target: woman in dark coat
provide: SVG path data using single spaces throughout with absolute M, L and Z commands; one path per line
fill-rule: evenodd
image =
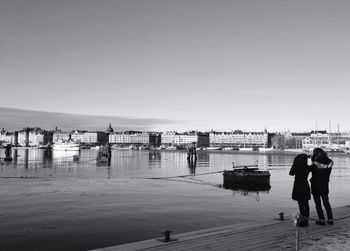
M 300 214 L 306 218 L 301 220 L 300 227 L 304 227 L 308 226 L 308 219 L 305 219 L 310 215 L 309 202 L 307 202 L 311 199 L 310 192 L 310 187 L 307 179 L 310 171 L 310 166 L 308 166 L 308 156 L 305 154 L 298 154 L 295 158 L 292 166 L 289 173 L 291 176 L 295 176 L 292 194 L 292 199 L 297 201 L 299 206 Z
M 325 225 L 324 219 L 325 219 L 321 203 L 321 199 L 326 210 L 328 221 L 326 221 L 330 224 L 334 224 L 333 219 L 333 215 L 331 205 L 330 205 L 328 196 L 329 192 L 329 181 L 330 175 L 332 170 L 333 162 L 321 148 L 315 148 L 313 152 L 312 160 L 313 164 L 311 168 L 312 175 L 311 182 L 311 189 L 314 200 L 316 207 L 317 214 L 320 221 L 315 222 L 320 225 Z

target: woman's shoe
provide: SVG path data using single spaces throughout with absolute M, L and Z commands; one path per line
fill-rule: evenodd
M 308 227 L 309 226 L 308 222 L 302 222 L 298 225 L 303 228 L 305 227 Z
M 318 221 L 317 219 L 316 224 L 324 226 L 325 224 L 325 222 L 323 221 Z

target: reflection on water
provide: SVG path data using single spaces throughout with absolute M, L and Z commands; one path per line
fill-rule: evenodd
M 263 194 L 268 194 L 269 192 L 269 190 L 254 191 L 244 190 L 245 189 L 239 190 L 240 189 L 236 190 L 233 190 L 233 196 L 241 195 L 243 196 L 256 198 L 255 199 L 258 203 L 260 200 L 260 195 Z
M 199 178 L 208 183 L 223 186 L 223 178 L 221 173 L 204 176 L 196 176 L 206 173 L 213 173 L 232 169 L 232 161 L 237 165 L 250 165 L 258 162 L 260 169 L 269 169 L 271 176 L 271 185 L 273 191 L 277 191 L 282 190 L 283 193 L 290 194 L 290 188 L 286 186 L 286 182 L 292 182 L 293 179 L 289 177 L 288 172 L 290 166 L 296 154 L 283 154 L 269 153 L 265 154 L 253 153 L 242 153 L 236 152 L 232 153 L 199 151 L 197 157 L 197 162 L 191 163 L 187 162 L 187 154 L 183 151 L 147 151 L 113 150 L 110 165 L 103 163 L 101 164 L 96 162 L 97 151 L 92 149 L 83 149 L 77 152 L 63 151 L 50 151 L 39 149 L 19 149 L 12 150 L 13 159 L 12 163 L 0 164 L 0 177 L 48 177 L 53 178 L 57 177 L 62 178 L 68 177 L 85 178 L 105 178 L 109 179 L 120 178 L 144 178 L 173 177 L 186 175 L 195 176 L 198 181 Z M 331 157 L 335 164 L 333 168 L 330 186 L 341 190 L 346 188 L 345 184 L 350 178 L 349 166 L 350 164 L 350 157 L 346 155 L 336 155 Z M 0 149 L 0 158 L 4 157 L 4 150 Z M 232 187 L 226 187 L 224 188 L 237 189 Z
M 97 150 L 84 149 L 79 152 L 49 152 L 33 149 L 13 149 L 13 162 L 0 164 L 0 179 L 5 185 L 2 190 L 1 203 L 6 206 L 1 222 L 6 231 L 13 229 L 29 229 L 28 233 L 36 233 L 38 226 L 54 225 L 59 227 L 62 234 L 58 235 L 56 239 L 46 229 L 41 239 L 44 244 L 46 236 L 56 243 L 61 243 L 62 237 L 68 239 L 72 236 L 82 242 L 89 240 L 86 236 L 100 235 L 112 239 L 113 244 L 152 238 L 159 235 L 162 230 L 170 228 L 178 233 L 254 220 L 263 217 L 271 218 L 281 211 L 293 213 L 297 210 L 297 205 L 291 198 L 294 177 L 289 176 L 288 172 L 295 155 L 272 153 L 261 154 L 257 153 L 198 152 L 197 163 L 188 163 L 186 151 L 143 151 L 113 150 L 110 165 L 100 165 L 96 162 Z M 261 169 L 269 169 L 271 188 L 253 190 L 246 187 L 224 187 L 222 170 L 232 170 L 232 161 L 237 165 L 253 165 L 257 160 Z M 332 207 L 341 206 L 349 203 L 350 192 L 349 188 L 350 178 L 350 156 L 340 155 L 331 157 L 334 163 L 330 184 Z M 15 177 L 36 177 L 32 180 L 11 179 Z M 4 150 L 0 149 L 0 160 L 4 155 Z M 96 246 L 90 246 L 86 249 L 96 248 Z

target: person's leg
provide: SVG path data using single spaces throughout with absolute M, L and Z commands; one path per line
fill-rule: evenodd
M 322 196 L 315 194 L 313 194 L 314 201 L 315 203 L 316 209 L 318 216 L 318 217 L 320 220 L 324 220 L 324 216 L 321 204 L 321 199 L 320 197 Z M 320 221 L 316 221 L 316 223 L 320 225 L 324 225 L 325 223 Z
M 322 198 L 323 204 L 326 210 L 328 221 L 328 223 L 333 224 L 333 217 L 331 205 L 330 206 L 328 195 L 323 195 L 321 196 Z
M 299 209 L 301 217 L 302 217 L 300 222 L 300 226 L 303 227 L 307 226 L 308 224 L 308 220 L 305 218 L 308 217 L 307 212 L 307 206 L 309 205 L 305 204 L 309 201 L 302 200 L 298 200 Z
M 305 202 L 305 216 L 308 217 L 310 216 L 310 213 L 309 202 L 307 199 Z M 306 224 L 307 226 L 308 224 L 308 220 L 307 218 L 305 222 Z

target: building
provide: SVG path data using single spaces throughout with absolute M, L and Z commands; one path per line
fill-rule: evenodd
M 111 123 L 109 123 L 109 126 L 107 128 L 105 132 L 108 134 L 110 134 L 114 132 L 114 130 L 111 126 Z
M 159 133 L 146 132 L 132 131 L 127 131 L 123 132 L 116 132 L 109 134 L 109 143 L 113 144 L 126 145 L 151 145 L 156 146 L 160 145 L 161 139 L 161 137 Z
M 16 145 L 16 133 L 13 133 L 5 131 L 4 129 L 4 127 L 0 133 L 0 145 L 8 145 L 6 144 Z
M 131 144 L 131 133 L 129 132 L 114 132 L 109 134 L 109 143 L 114 144 L 122 144 L 120 145 L 127 144 Z
M 174 131 L 168 131 L 170 132 L 165 132 L 161 134 L 161 144 L 164 145 L 175 145 L 175 138 L 177 133 Z
M 73 142 L 82 143 L 84 140 L 84 133 L 87 131 L 76 130 L 74 131 L 72 131 L 71 135 L 71 139 Z
M 236 130 L 232 132 L 221 132 L 211 131 L 209 134 L 209 141 L 211 147 L 232 147 L 236 148 L 243 147 L 254 147 L 252 148 L 266 147 L 270 146 L 269 134 L 266 130 L 262 132 L 244 132 L 240 130 Z
M 209 145 L 209 137 L 208 133 L 204 133 L 195 131 L 191 131 L 189 132 L 182 133 L 170 132 L 166 132 L 162 134 L 161 135 L 161 144 L 164 145 L 171 145 L 178 146 L 187 147 L 193 144 L 194 143 L 196 143 L 197 147 L 208 147 Z
M 22 130 L 18 132 L 18 145 L 23 146 L 36 146 L 43 145 L 52 144 L 53 140 L 53 132 L 51 131 L 42 130 L 41 128 L 37 127 L 33 128 L 25 128 Z
M 71 133 L 67 132 L 63 132 L 59 130 L 55 130 L 57 131 L 54 131 L 53 136 L 53 142 L 64 141 L 69 141 L 71 138 Z
M 303 139 L 302 142 L 302 148 L 305 150 L 309 151 L 315 148 L 316 147 L 317 147 L 316 143 L 314 139 L 310 137 L 307 137 Z
M 84 144 L 89 145 L 100 145 L 108 143 L 108 135 L 106 132 L 98 131 L 94 131 L 90 132 L 88 131 L 83 131 L 75 130 L 71 135 L 71 140 L 75 142 Z

